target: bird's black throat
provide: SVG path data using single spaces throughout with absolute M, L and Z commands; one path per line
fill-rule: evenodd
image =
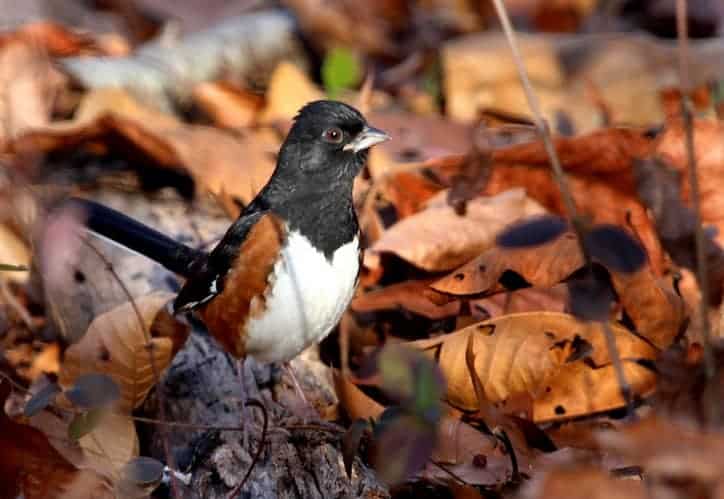
M 292 195 L 271 189 L 261 194 L 257 201 L 285 220 L 290 231 L 297 231 L 302 235 L 330 261 L 336 250 L 351 241 L 358 235 L 359 227 L 356 213 L 353 205 L 351 180 L 345 179 L 326 185 L 323 191 L 316 185 L 310 185 L 307 181 L 295 186 Z

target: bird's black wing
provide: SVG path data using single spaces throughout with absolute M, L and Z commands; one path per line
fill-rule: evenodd
M 263 216 L 266 212 L 260 209 L 255 209 L 251 204 L 232 225 L 219 243 L 212 251 L 207 259 L 200 260 L 174 301 L 174 309 L 175 313 L 187 312 L 204 304 L 219 294 L 223 289 L 226 276 L 231 269 L 233 262 L 238 256 L 238 252 L 251 229 Z

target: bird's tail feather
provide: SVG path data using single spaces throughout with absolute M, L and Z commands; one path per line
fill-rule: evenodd
M 85 225 L 89 230 L 99 235 L 155 261 L 171 271 L 184 277 L 188 277 L 193 262 L 205 255 L 204 252 L 194 249 L 167 236 L 146 225 L 135 220 L 113 209 L 89 200 L 78 198 L 71 198 L 66 202 L 70 206 L 80 209 L 84 215 Z

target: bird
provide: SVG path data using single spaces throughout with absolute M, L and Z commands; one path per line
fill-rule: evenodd
M 334 329 L 350 302 L 358 285 L 361 266 L 360 230 L 352 198 L 353 181 L 365 165 L 370 147 L 390 139 L 388 134 L 370 125 L 358 110 L 342 102 L 322 100 L 306 104 L 298 113 L 280 149 L 275 169 L 269 180 L 231 225 L 210 253 L 192 248 L 125 215 L 94 201 L 78 198 L 70 199 L 84 214 L 84 224 L 91 232 L 152 259 L 186 279 L 173 303 L 175 314 L 197 312 L 211 334 L 227 352 L 237 358 L 252 357 L 264 363 L 286 363 L 310 346 L 319 343 Z

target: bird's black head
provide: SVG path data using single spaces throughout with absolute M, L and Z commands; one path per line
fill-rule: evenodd
M 370 147 L 389 138 L 385 133 L 368 125 L 360 112 L 348 105 L 340 102 L 323 100 L 309 103 L 300 110 L 280 153 L 279 163 L 276 174 L 289 176 L 301 181 L 307 178 L 315 182 L 328 182 L 330 185 L 340 181 L 350 182 L 359 172 L 363 165 Z

